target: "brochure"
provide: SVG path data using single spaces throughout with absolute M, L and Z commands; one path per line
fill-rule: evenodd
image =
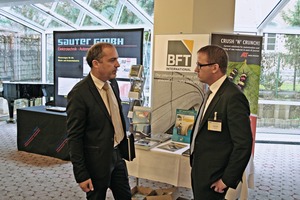
M 190 143 L 190 138 L 193 126 L 197 115 L 197 111 L 193 110 L 176 109 L 176 119 L 175 124 L 173 130 L 172 140 L 175 141 L 179 142 Z

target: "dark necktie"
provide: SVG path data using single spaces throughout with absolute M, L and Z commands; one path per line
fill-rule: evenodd
M 115 132 L 114 137 L 115 141 L 119 144 L 124 137 L 124 132 L 120 115 L 118 103 L 114 94 L 111 88 L 108 84 L 107 81 L 102 88 L 106 91 L 108 100 L 110 113 Z
M 207 100 L 210 94 L 212 93 L 210 89 L 208 89 L 204 96 L 204 99 L 200 109 L 199 114 L 197 118 L 197 121 L 195 122 L 195 126 L 193 134 L 193 136 L 190 149 L 191 151 L 189 152 L 193 153 L 195 143 L 195 139 L 197 135 L 200 123 L 202 120 L 204 114 L 204 110 L 206 105 Z

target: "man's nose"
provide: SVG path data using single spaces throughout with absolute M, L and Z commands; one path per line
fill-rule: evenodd
M 115 65 L 116 67 L 120 67 L 120 65 L 117 59 Z

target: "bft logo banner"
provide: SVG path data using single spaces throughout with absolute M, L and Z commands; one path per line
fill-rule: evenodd
M 192 57 L 192 53 L 194 42 L 193 40 L 170 40 L 172 41 L 168 41 L 167 56 L 167 61 L 166 65 L 170 67 L 190 67 L 191 65 Z

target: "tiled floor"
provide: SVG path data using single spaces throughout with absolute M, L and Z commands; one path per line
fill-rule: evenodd
M 85 195 L 79 188 L 75 182 L 72 172 L 72 166 L 70 162 L 64 161 L 54 158 L 18 151 L 16 143 L 16 125 L 0 122 L 0 200 L 33 200 L 37 199 L 41 200 L 56 199 L 54 200 L 66 199 L 75 200 L 84 199 Z M 300 200 L 300 145 L 277 144 L 263 143 L 256 143 L 254 160 L 255 170 L 255 189 L 249 189 L 249 200 Z M 143 179 L 139 179 L 139 185 L 154 188 L 167 188 L 172 187 L 171 185 Z M 186 188 L 177 188 L 175 195 L 183 197 L 187 199 L 192 199 L 192 194 L 190 189 Z M 136 184 L 134 177 L 130 177 L 130 183 L 132 187 Z M 107 199 L 113 199 L 109 191 Z M 276 138 L 268 133 L 267 137 Z M 260 140 L 267 139 L 260 135 Z M 286 138 L 286 136 L 281 137 Z

